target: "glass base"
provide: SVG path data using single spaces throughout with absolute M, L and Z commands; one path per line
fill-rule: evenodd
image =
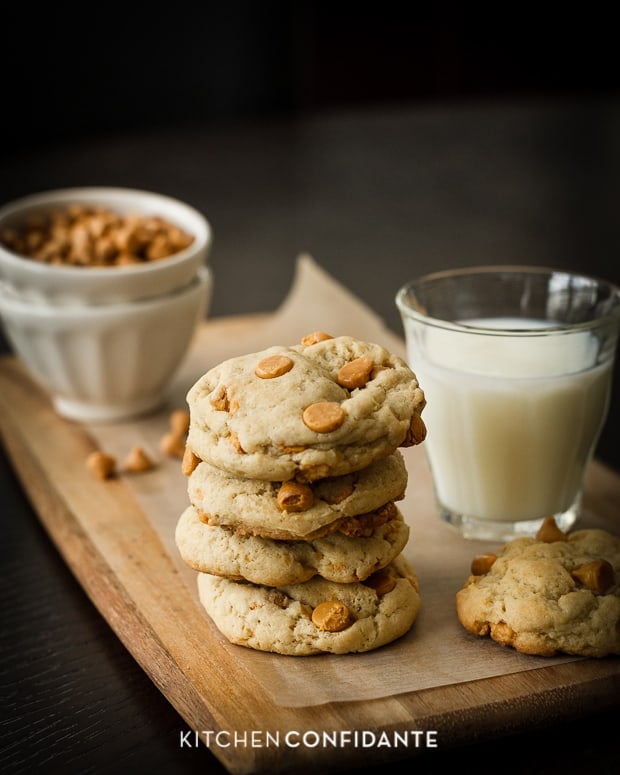
M 537 519 L 512 522 L 486 520 L 452 512 L 440 506 L 440 515 L 443 520 L 458 530 L 462 537 L 473 540 L 491 541 L 504 543 L 519 537 L 534 537 L 546 517 Z M 567 511 L 559 513 L 553 515 L 558 526 L 565 533 L 575 525 L 581 510 L 581 497 L 579 496 L 574 503 Z

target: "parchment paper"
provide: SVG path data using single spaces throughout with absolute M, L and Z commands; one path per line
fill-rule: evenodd
M 569 657 L 545 658 L 526 656 L 464 632 L 455 614 L 455 593 L 467 579 L 472 555 L 493 549 L 493 544 L 465 540 L 439 518 L 435 506 L 431 478 L 422 446 L 403 450 L 409 473 L 407 496 L 398 504 L 412 530 L 404 555 L 417 571 L 423 607 L 410 633 L 394 643 L 363 655 L 293 657 L 263 653 L 230 644 L 218 633 L 222 649 L 227 649 L 260 682 L 273 703 L 288 707 L 316 705 L 329 702 L 364 700 L 533 669 L 573 659 Z M 335 335 L 347 334 L 381 344 L 405 357 L 405 343 L 384 326 L 379 316 L 326 273 L 308 256 L 299 256 L 293 286 L 279 309 L 250 331 L 245 326 L 222 341 L 210 336 L 208 321 L 197 336 L 171 390 L 169 405 L 157 415 L 129 423 L 87 426 L 101 447 L 122 459 L 132 444 L 141 443 L 159 461 L 155 471 L 125 478 L 187 584 L 187 593 L 197 599 L 196 574 L 181 561 L 174 542 L 174 529 L 181 513 L 188 505 L 187 482 L 180 472 L 179 461 L 163 458 L 158 452 L 159 440 L 166 430 L 170 409 L 186 407 L 185 396 L 190 386 L 207 370 L 228 357 L 253 352 L 275 344 L 293 344 L 312 331 L 323 330 Z

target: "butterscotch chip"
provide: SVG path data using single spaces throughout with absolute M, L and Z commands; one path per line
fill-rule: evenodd
M 293 481 L 283 482 L 278 491 L 277 500 L 278 507 L 283 511 L 292 512 L 302 512 L 311 508 L 314 502 L 314 494 L 312 489 L 309 485 Z
M 360 357 L 346 364 L 339 369 L 337 376 L 337 381 L 341 386 L 351 390 L 364 387 L 369 380 L 374 367 L 373 361 L 368 358 Z
M 314 485 L 316 494 L 330 505 L 336 505 L 343 502 L 354 492 L 356 484 L 357 478 L 356 474 L 351 474 L 338 477 L 329 477 L 318 480 Z
M 241 455 L 245 454 L 245 451 L 240 441 L 238 434 L 234 432 L 231 432 L 229 438 L 231 444 L 237 452 L 237 453 Z
M 378 595 L 384 595 L 391 591 L 396 585 L 396 579 L 384 568 L 374 573 L 362 582 L 367 586 L 375 590 Z
M 228 412 L 230 407 L 228 396 L 226 389 L 223 386 L 217 393 L 211 396 L 210 401 L 212 407 L 217 411 L 221 411 Z
M 189 477 L 192 472 L 194 471 L 201 461 L 195 454 L 187 444 L 184 450 L 181 467 L 183 475 Z
M 154 237 L 150 244 L 146 247 L 145 256 L 148 260 L 157 260 L 171 255 L 174 251 L 174 247 L 167 235 L 159 234 Z
M 302 338 L 301 343 L 304 347 L 313 345 L 319 342 L 328 340 L 333 338 L 331 335 L 321 331 L 316 331 Z
M 488 636 L 502 645 L 511 646 L 522 653 L 545 656 L 561 653 L 597 657 L 620 653 L 620 538 L 604 530 L 586 529 L 563 535 L 561 540 L 544 541 L 533 537 L 515 539 L 502 547 L 490 569 L 484 575 L 471 575 L 456 596 L 457 615 L 464 628 L 473 635 Z
M 341 426 L 345 419 L 345 412 L 340 404 L 333 402 L 320 402 L 308 406 L 303 412 L 302 416 L 304 424 L 311 430 L 320 433 L 327 433 L 335 430 Z
M 471 563 L 471 573 L 476 576 L 485 574 L 490 570 L 497 557 L 495 554 L 481 554 L 474 557 Z
M 411 423 L 403 446 L 413 446 L 422 443 L 425 439 L 427 434 L 427 430 L 424 422 L 421 416 L 418 412 L 414 412 L 411 419 Z
M 549 516 L 544 520 L 536 534 L 536 539 L 546 543 L 551 543 L 557 541 L 563 541 L 567 540 L 566 534 L 561 531 L 558 527 L 553 516 Z
M 291 358 L 283 355 L 275 355 L 263 359 L 258 363 L 255 370 L 256 376 L 262 379 L 271 379 L 276 378 L 290 371 L 294 364 Z
M 351 622 L 351 615 L 346 605 L 338 600 L 330 600 L 319 604 L 312 612 L 312 621 L 319 629 L 329 632 L 338 632 L 347 628 Z
M 142 263 L 141 262 L 141 259 L 134 254 L 127 252 L 118 252 L 115 263 L 118 266 L 130 266 Z
M 170 430 L 162 436 L 160 440 L 160 451 L 168 456 L 178 458 L 182 460 L 185 454 L 186 442 L 184 436 L 180 436 Z
M 125 459 L 123 464 L 123 468 L 126 472 L 135 473 L 145 472 L 154 468 L 154 464 L 152 460 L 140 445 L 135 445 Z
M 185 455 L 187 434 L 189 427 L 190 418 L 188 410 L 179 409 L 172 412 L 169 417 L 169 426 L 170 430 L 161 437 L 160 442 L 160 450 L 166 455 L 183 459 Z
M 606 560 L 602 559 L 598 559 L 580 566 L 571 571 L 571 576 L 589 589 L 602 594 L 606 593 L 613 585 L 615 581 L 615 576 L 613 566 Z
M 170 430 L 175 434 L 179 436 L 185 436 L 189 430 L 190 420 L 189 410 L 179 409 L 172 412 L 169 419 Z
M 116 469 L 116 459 L 112 456 L 99 450 L 96 450 L 89 454 L 86 460 L 86 466 L 95 476 L 102 480 L 106 480 L 114 476 Z

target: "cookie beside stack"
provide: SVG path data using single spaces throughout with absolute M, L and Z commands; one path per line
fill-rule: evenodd
M 478 555 L 472 562 L 471 575 L 456 595 L 456 608 L 458 619 L 466 630 L 473 635 L 489 638 L 504 646 L 529 655 L 549 656 L 564 653 L 586 657 L 605 657 L 612 654 L 620 654 L 620 537 L 602 529 L 582 529 L 566 534 L 559 529 L 553 517 L 547 517 L 535 536 L 515 538 L 504 545 L 497 554 Z
M 293 347 L 277 347 L 227 360 L 201 377 L 187 394 L 190 424 L 183 470 L 188 477 L 189 505 L 178 521 L 175 537 L 182 559 L 197 572 L 200 600 L 217 627 L 231 642 L 251 648 L 285 654 L 348 653 L 371 650 L 397 639 L 410 629 L 421 607 L 416 574 L 401 555 L 410 531 L 395 503 L 404 496 L 408 476 L 399 448 L 422 442 L 426 433 L 420 414 L 426 401 L 415 376 L 405 362 L 379 345 L 315 332 Z

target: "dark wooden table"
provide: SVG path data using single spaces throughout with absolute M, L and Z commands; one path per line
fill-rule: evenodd
M 296 255 L 304 250 L 382 315 L 392 329 L 402 331 L 393 298 L 402 283 L 425 271 L 481 263 L 529 263 L 585 271 L 620 283 L 620 234 L 617 204 L 620 192 L 620 99 L 594 98 L 586 100 L 456 105 L 344 112 L 249 124 L 194 125 L 122 133 L 33 148 L 0 158 L 0 203 L 43 189 L 79 185 L 119 185 L 157 190 L 186 200 L 206 213 L 216 233 L 211 260 L 217 284 L 210 315 L 216 316 L 275 310 L 291 283 Z M 206 747 L 181 748 L 180 736 L 188 728 L 129 655 L 78 585 L 41 527 L 4 452 L 0 456 L 2 541 L 2 659 L 0 668 L 3 708 L 0 772 L 47 770 L 51 772 L 224 772 Z M 511 729 L 498 729 L 494 740 L 472 738 L 471 746 L 425 752 L 413 762 L 419 772 L 432 773 L 453 762 L 466 770 L 501 767 L 502 772 L 617 772 L 620 761 L 615 738 L 604 731 L 609 712 L 581 717 L 578 710 L 564 724 L 513 735 Z M 597 455 L 619 471 L 618 431 L 620 397 L 616 386 Z

